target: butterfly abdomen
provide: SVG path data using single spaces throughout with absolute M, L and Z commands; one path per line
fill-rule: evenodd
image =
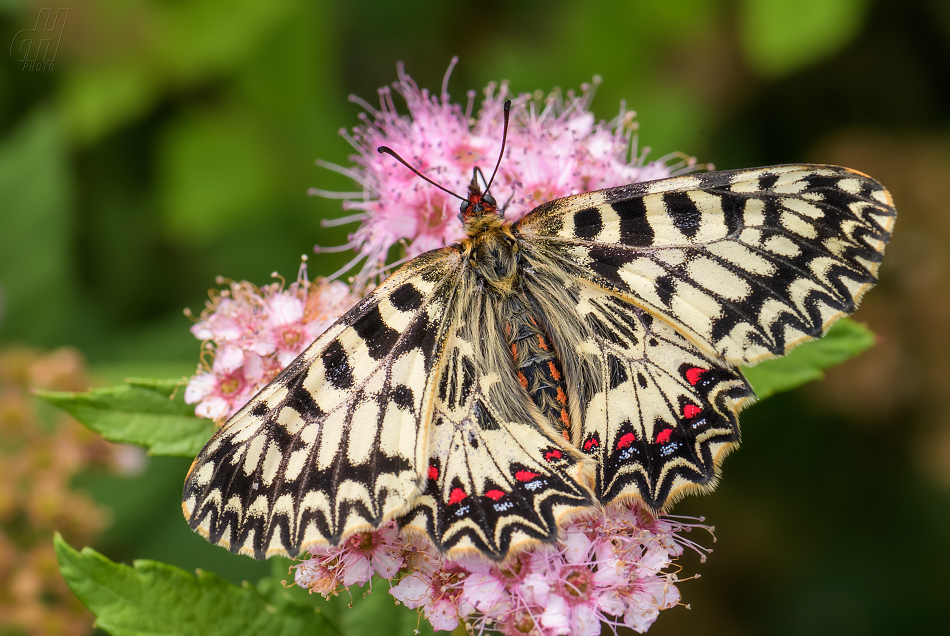
M 514 360 L 518 379 L 533 401 L 546 416 L 553 427 L 563 435 L 566 440 L 570 441 L 571 424 L 568 412 L 567 388 L 565 383 L 563 370 L 552 345 L 540 322 L 534 317 L 526 304 L 516 299 L 511 302 L 505 327 L 507 341 Z

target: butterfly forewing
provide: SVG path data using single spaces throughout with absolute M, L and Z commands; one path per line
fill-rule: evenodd
M 448 249 L 430 253 L 406 265 L 335 323 L 223 427 L 198 456 L 185 483 L 182 506 L 191 526 L 217 544 L 260 558 L 274 554 L 296 555 L 309 547 L 332 545 L 354 532 L 370 530 L 406 509 L 425 483 L 428 452 L 426 444 L 436 388 L 433 370 L 438 367 L 447 323 L 445 318 L 455 297 L 458 253 Z
M 703 349 L 734 364 L 750 364 L 783 353 L 800 342 L 822 335 L 834 320 L 853 311 L 864 292 L 872 286 L 896 216 L 891 198 L 879 183 L 855 171 L 830 166 L 792 165 L 748 170 L 716 172 L 642 183 L 564 198 L 538 207 L 518 225 L 521 234 L 583 268 L 582 276 L 605 289 L 613 290 L 672 325 Z

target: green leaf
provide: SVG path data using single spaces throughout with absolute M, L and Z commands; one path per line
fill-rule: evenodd
M 753 367 L 743 369 L 743 373 L 750 382 L 760 400 L 778 392 L 786 391 L 811 381 L 820 379 L 824 376 L 822 370 L 836 365 L 863 352 L 874 344 L 875 336 L 867 327 L 846 317 L 834 324 L 823 338 L 808 343 L 795 349 L 783 357 L 763 362 Z
M 151 455 L 195 457 L 214 432 L 213 422 L 194 416 L 194 407 L 183 403 L 183 388 L 178 380 L 129 379 L 125 385 L 91 390 L 83 393 L 34 391 L 39 398 L 68 412 L 84 425 L 110 441 L 138 444 L 145 447 Z
M 88 547 L 79 552 L 72 548 L 57 533 L 53 539 L 62 577 L 73 592 L 96 616 L 96 626 L 115 636 L 206 636 L 242 634 L 271 634 L 283 636 L 316 636 L 339 633 L 314 607 L 291 602 L 287 596 L 285 602 L 273 604 L 248 583 L 238 588 L 210 572 L 197 571 L 195 576 L 181 569 L 151 560 L 136 560 L 131 567 L 116 563 Z
M 797 0 L 793 2 L 786 0 L 745 0 L 741 5 L 741 41 L 747 62 L 762 75 L 772 77 L 784 75 L 834 54 L 845 46 L 859 31 L 867 10 L 867 0 Z

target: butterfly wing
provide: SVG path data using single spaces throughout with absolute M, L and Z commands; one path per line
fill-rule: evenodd
M 612 292 L 595 286 L 579 276 L 579 269 L 545 266 L 544 254 L 529 250 L 525 257 L 531 264 L 524 285 L 560 355 L 568 390 L 575 445 L 596 460 L 593 467 L 595 492 L 601 502 L 639 498 L 653 510 L 663 510 L 685 493 L 712 490 L 723 458 L 739 443 L 738 411 L 753 393 L 739 371 L 715 359 L 663 321 Z
M 429 443 L 428 484 L 399 523 L 406 530 L 427 533 L 450 559 L 468 553 L 480 553 L 498 560 L 533 543 L 555 539 L 559 522 L 592 505 L 593 495 L 580 483 L 590 461 L 571 447 L 548 423 L 517 379 L 514 359 L 504 339 L 504 302 L 492 292 L 482 289 L 470 271 L 459 278 L 459 297 L 466 299 L 453 307 L 443 358 L 434 378 L 437 384 Z
M 890 196 L 875 180 L 845 168 L 800 165 L 693 175 L 577 195 L 540 206 L 516 226 L 526 263 L 524 279 L 562 361 L 571 395 L 574 444 L 598 460 L 596 491 L 601 502 L 638 497 L 657 510 L 667 507 L 682 493 L 713 488 L 722 458 L 739 442 L 737 412 L 753 395 L 736 367 L 782 354 L 798 343 L 822 335 L 834 320 L 853 311 L 864 292 L 876 282 L 876 273 L 896 216 Z
M 599 287 L 612 290 L 669 323 L 704 350 L 736 365 L 748 365 L 782 354 L 799 343 L 821 336 L 836 319 L 853 312 L 864 293 L 873 285 L 896 215 L 890 194 L 878 182 L 856 171 L 832 166 L 792 165 L 691 175 L 592 192 L 544 204 L 523 219 L 517 228 L 525 236 L 542 242 L 554 253 L 585 268 L 583 276 Z
M 389 279 L 343 316 L 222 427 L 197 457 L 185 481 L 182 509 L 191 527 L 214 543 L 260 559 L 276 554 L 294 556 L 313 547 L 334 545 L 351 534 L 372 529 L 406 510 L 425 483 L 428 454 L 426 443 L 436 390 L 434 369 L 439 368 L 446 331 L 446 313 L 454 301 L 460 262 L 458 250 L 448 248 L 422 255 L 393 274 Z

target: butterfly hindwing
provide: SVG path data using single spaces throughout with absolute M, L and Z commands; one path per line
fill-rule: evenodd
M 540 206 L 516 226 L 524 236 L 544 243 L 549 250 L 580 266 L 586 279 L 606 289 L 612 289 L 674 326 L 701 348 L 734 364 L 749 364 L 784 353 L 800 342 L 822 335 L 837 318 L 852 312 L 863 294 L 876 282 L 876 274 L 896 216 L 890 196 L 879 183 L 853 170 L 829 166 L 793 165 L 747 170 L 715 172 L 641 183 L 569 197 Z
M 543 417 L 516 378 L 512 356 L 503 339 L 502 303 L 489 292 L 473 293 L 476 286 L 462 283 L 460 296 L 469 300 L 456 305 L 440 368 L 436 372 L 437 387 L 429 444 L 428 486 L 414 502 L 413 509 L 400 520 L 401 527 L 429 534 L 440 549 L 451 556 L 477 551 L 497 560 L 534 542 L 553 540 L 558 534 L 558 522 L 593 504 L 590 492 L 579 484 L 589 461 L 570 447 Z
M 654 510 L 662 510 L 686 492 L 713 489 L 721 461 L 739 442 L 738 410 L 753 394 L 740 373 L 715 360 L 667 324 L 612 292 L 597 287 L 575 274 L 577 270 L 562 262 L 550 262 L 544 254 L 528 250 L 525 259 L 531 264 L 524 284 L 560 354 L 569 389 L 575 446 L 596 460 L 595 490 L 600 502 L 639 498 Z M 567 323 L 561 318 L 566 315 L 575 319 Z
M 260 558 L 274 554 L 294 556 L 310 547 L 332 545 L 354 532 L 374 529 L 407 508 L 426 481 L 428 425 L 435 395 L 434 371 L 439 365 L 446 325 L 445 317 L 453 301 L 459 254 L 449 248 L 429 253 L 402 268 L 333 325 L 220 429 L 194 462 L 184 485 L 183 510 L 192 528 L 228 549 Z

